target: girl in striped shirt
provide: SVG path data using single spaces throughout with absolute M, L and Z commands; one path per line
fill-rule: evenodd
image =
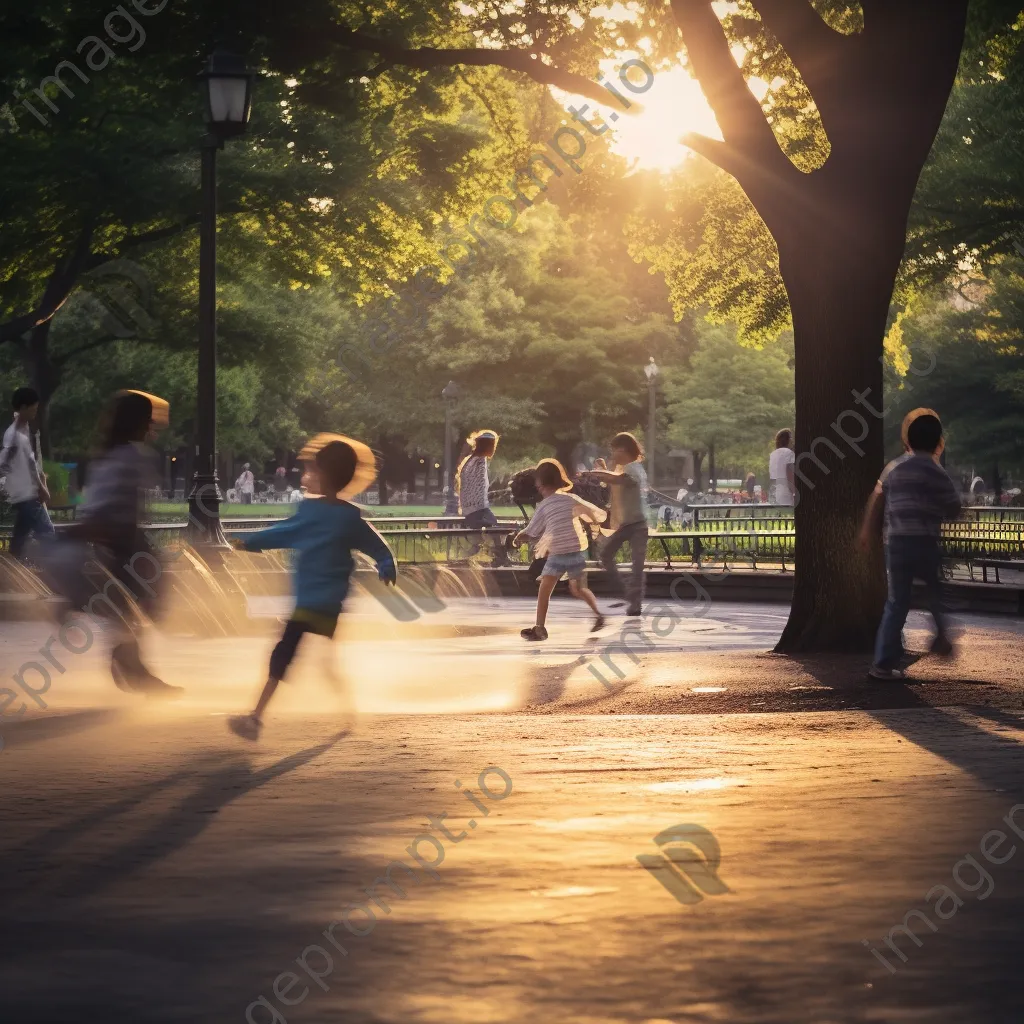
M 535 541 L 537 554 L 547 556 L 540 580 L 535 626 L 521 630 L 521 636 L 528 641 L 541 641 L 549 638 L 545 623 L 551 592 L 564 574 L 568 576 L 571 595 L 586 602 L 596 616 L 591 632 L 601 629 L 605 624 L 594 595 L 586 586 L 586 552 L 588 545 L 586 534 L 579 520 L 583 518 L 598 525 L 606 519 L 606 513 L 595 505 L 567 492 L 571 485 L 561 464 L 553 459 L 544 459 L 537 465 L 535 472 L 536 487 L 544 499 L 538 504 L 531 522 L 513 538 L 513 546 L 526 541 Z

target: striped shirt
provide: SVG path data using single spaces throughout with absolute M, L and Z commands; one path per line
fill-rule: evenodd
M 533 518 L 521 535 L 536 542 L 536 552 L 538 556 L 573 554 L 588 549 L 588 539 L 579 517 L 584 517 L 597 524 L 605 521 L 606 513 L 596 506 L 574 495 L 563 492 L 556 492 L 543 499 L 537 506 Z
M 489 489 L 488 460 L 483 456 L 470 456 L 464 463 L 459 472 L 459 492 L 461 513 L 463 516 L 489 507 L 488 493 Z
M 927 536 L 939 538 L 942 521 L 959 515 L 961 507 L 960 496 L 945 470 L 929 454 L 906 453 L 886 466 L 879 481 L 885 504 L 884 536 Z

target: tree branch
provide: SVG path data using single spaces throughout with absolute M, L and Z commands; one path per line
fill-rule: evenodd
M 430 69 L 457 65 L 474 66 L 497 66 L 525 74 L 540 84 L 551 85 L 604 104 L 609 103 L 609 94 L 591 78 L 544 63 L 537 52 L 527 49 L 515 49 L 406 47 L 339 26 L 333 29 L 332 36 L 337 43 L 349 49 L 377 54 L 393 64 L 422 69 Z
M 722 24 L 712 8 L 710 0 L 671 0 L 671 5 L 682 34 L 691 66 L 722 130 L 726 145 L 734 152 L 747 154 L 746 166 L 737 172 L 730 170 L 745 187 L 754 173 L 769 171 L 781 179 L 785 175 L 798 173 L 781 149 L 759 103 L 750 91 L 742 72 L 733 58 Z
M 844 55 L 849 52 L 851 40 L 828 26 L 806 0 L 750 0 L 766 28 L 776 37 L 793 62 L 813 96 L 827 130 L 835 108 L 842 100 L 843 89 L 851 87 L 849 65 L 844 66 Z

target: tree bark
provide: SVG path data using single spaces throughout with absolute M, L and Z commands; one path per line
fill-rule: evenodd
M 690 489 L 692 493 L 699 493 L 702 489 L 702 464 L 706 453 L 693 448 L 693 484 Z
M 855 549 L 855 539 L 866 502 L 876 482 L 883 462 L 883 415 L 881 345 L 893 285 L 903 247 L 903 230 L 881 225 L 871 232 L 861 219 L 867 237 L 864 246 L 849 246 L 847 237 L 804 225 L 780 246 L 780 258 L 794 319 L 796 414 L 794 449 L 796 453 L 796 584 L 790 618 L 776 650 L 783 651 L 830 650 L 870 651 L 886 592 L 881 550 L 877 546 L 866 556 Z

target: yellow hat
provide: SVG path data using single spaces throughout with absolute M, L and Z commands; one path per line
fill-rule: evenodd
M 299 457 L 301 461 L 312 462 L 319 451 L 331 442 L 340 442 L 348 446 L 354 451 L 356 458 L 356 467 L 351 480 L 336 496 L 341 499 L 347 499 L 365 490 L 377 477 L 376 459 L 370 448 L 362 442 L 343 435 L 325 432 L 318 434 L 307 442 L 300 452 Z

